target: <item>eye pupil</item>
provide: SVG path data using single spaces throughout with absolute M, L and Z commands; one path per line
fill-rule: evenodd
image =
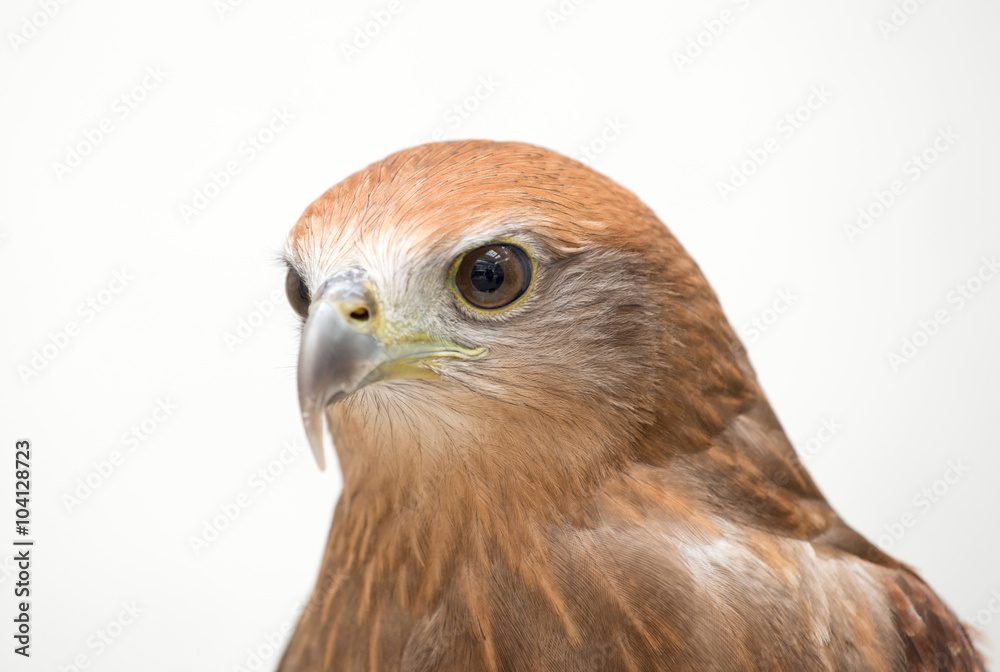
M 502 308 L 515 302 L 526 292 L 531 283 L 532 266 L 527 255 L 520 247 L 509 244 L 496 243 L 480 247 L 468 252 L 459 259 L 454 277 L 454 282 L 460 296 L 465 302 L 476 308 L 490 310 Z
M 491 259 L 477 259 L 471 273 L 471 282 L 476 289 L 482 292 L 492 292 L 497 290 L 504 282 L 504 271 L 502 265 Z

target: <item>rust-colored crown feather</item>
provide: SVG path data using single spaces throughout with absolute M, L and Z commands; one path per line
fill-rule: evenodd
M 344 268 L 364 276 L 365 323 L 337 326 L 388 349 L 435 342 L 479 355 L 429 358 L 420 376 L 410 368 L 340 392 L 324 411 L 344 477 L 319 580 L 281 664 L 281 671 L 519 672 L 523 670 L 983 670 L 983 665 L 962 625 L 915 572 L 884 554 L 840 520 L 805 472 L 757 382 L 744 350 L 697 266 L 654 214 L 631 193 L 576 161 L 527 144 L 471 141 L 430 144 L 399 152 L 348 177 L 311 204 L 291 233 L 286 250 L 293 277 L 315 304 Z M 460 255 L 488 243 L 516 245 L 531 257 L 531 289 L 507 311 L 478 311 L 465 304 L 449 283 Z

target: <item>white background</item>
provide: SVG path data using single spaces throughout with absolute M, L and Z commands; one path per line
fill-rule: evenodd
M 977 280 L 982 261 L 1000 254 L 998 93 L 1000 5 L 982 0 L 910 0 L 893 25 L 893 0 L 657 2 L 520 2 L 399 1 L 391 20 L 349 59 L 344 49 L 388 2 L 245 1 L 233 7 L 207 0 L 164 3 L 15 1 L 1 10 L 0 203 L 0 444 L 5 452 L 0 480 L 0 669 L 58 670 L 82 654 L 92 670 L 231 670 L 263 646 L 263 670 L 277 664 L 266 638 L 290 620 L 313 584 L 340 482 L 336 467 L 320 474 L 307 451 L 280 465 L 283 441 L 305 445 L 295 398 L 296 321 L 284 301 L 267 304 L 284 277 L 274 258 L 301 211 L 326 188 L 374 160 L 432 136 L 527 140 L 572 155 L 590 146 L 592 164 L 649 203 L 698 261 L 748 347 L 771 403 L 827 496 L 848 522 L 918 568 L 960 616 L 1000 642 L 1000 612 L 998 535 L 1000 279 Z M 13 443 L 24 436 L 33 440 L 33 658 L 12 655 Z M 195 554 L 189 540 L 243 492 L 251 502 L 208 548 Z M 888 357 L 941 309 L 947 318 L 901 366 Z M 181 213 L 231 160 L 240 170 L 194 217 Z M 897 179 L 901 193 L 866 230 L 844 230 Z M 132 600 L 143 612 L 105 649 L 94 639 Z M 244 142 L 267 127 L 277 107 L 294 117 L 251 158 Z M 948 128 L 957 139 L 913 181 L 913 161 Z M 39 372 L 30 367 L 52 337 L 69 342 Z M 725 200 L 718 187 L 736 170 L 754 173 Z M 283 473 L 261 490 L 248 479 L 267 464 Z M 115 451 L 123 457 L 106 478 L 91 473 Z M 74 506 L 67 503 L 87 477 L 100 484 Z M 740 164 L 772 138 L 764 165 Z M 149 436 L 129 444 L 123 436 L 145 419 Z M 176 407 L 161 423 L 149 419 L 160 400 Z M 960 307 L 954 292 L 959 284 L 980 290 Z M 797 112 L 802 120 L 790 138 L 782 119 Z M 830 93 L 807 108 L 813 86 Z M 88 154 L 63 171 L 74 147 Z M 767 327 L 754 338 L 747 324 L 755 318 Z M 108 132 L 91 144 L 103 119 Z M 729 24 L 713 23 L 727 9 Z

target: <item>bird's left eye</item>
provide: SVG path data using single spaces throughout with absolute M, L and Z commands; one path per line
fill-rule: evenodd
M 514 302 L 524 294 L 531 282 L 532 268 L 526 253 L 517 246 L 508 244 L 491 244 L 470 251 L 460 258 L 454 277 L 455 284 L 461 297 L 474 307 L 487 310 L 501 308 Z
M 308 317 L 308 309 L 311 302 L 311 297 L 308 287 L 305 282 L 301 277 L 294 269 L 290 269 L 286 278 L 286 295 L 292 307 L 298 315 L 304 318 Z

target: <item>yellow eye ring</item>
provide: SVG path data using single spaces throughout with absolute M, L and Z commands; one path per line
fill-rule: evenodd
M 509 240 L 497 240 L 473 248 L 458 256 L 449 269 L 448 284 L 457 299 L 469 309 L 482 314 L 495 314 L 507 311 L 520 304 L 528 295 L 533 287 L 536 274 L 536 262 L 531 253 L 517 242 Z

